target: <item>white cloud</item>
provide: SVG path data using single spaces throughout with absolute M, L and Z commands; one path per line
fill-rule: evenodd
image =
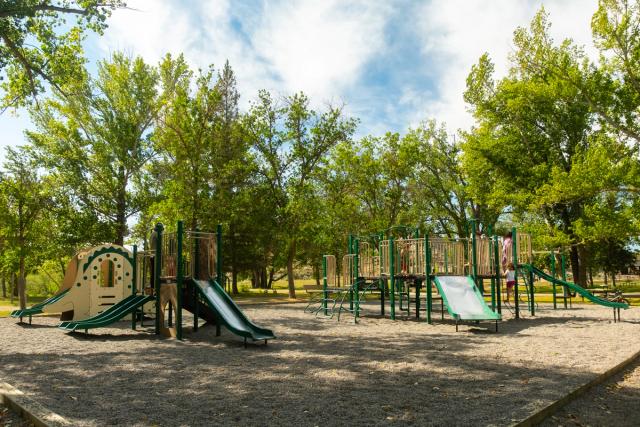
M 542 5 L 542 1 L 484 0 L 473 1 L 463 0 L 451 0 L 446 2 L 432 1 L 424 7 L 420 14 L 422 18 L 420 31 L 424 46 L 424 55 L 434 62 L 428 65 L 434 69 L 434 76 L 438 90 L 435 98 L 425 97 L 410 122 L 415 123 L 424 118 L 434 118 L 446 122 L 450 130 L 469 127 L 474 123 L 471 115 L 467 112 L 463 97 L 466 84 L 465 80 L 472 66 L 485 51 L 489 53 L 495 65 L 497 77 L 504 76 L 509 69 L 508 56 L 513 49 L 512 40 L 514 30 L 519 26 L 527 26 L 534 15 Z M 597 6 L 596 0 L 558 0 L 545 2 L 544 7 L 549 14 L 552 25 L 551 33 L 556 41 L 571 37 L 577 43 L 587 45 L 587 52 L 594 52 L 591 42 L 590 23 L 591 17 Z
M 157 1 L 133 0 L 127 4 L 140 12 L 124 10 L 115 12 L 105 36 L 98 44 L 104 53 L 123 49 L 142 56 L 149 62 L 155 63 L 166 52 L 177 53 L 184 52 L 186 59 L 194 66 L 205 67 L 212 63 L 219 68 L 227 58 L 235 71 L 244 101 L 255 96 L 260 88 L 282 93 L 304 91 L 317 103 L 341 99 L 345 88 L 357 80 L 366 62 L 384 48 L 384 34 L 385 16 L 389 7 L 381 3 L 377 5 L 366 1 L 347 3 L 337 0 L 319 2 L 309 1 L 256 3 L 251 8 L 240 3 L 225 1 L 201 2 L 192 7 L 186 7 L 182 2 L 166 0 Z

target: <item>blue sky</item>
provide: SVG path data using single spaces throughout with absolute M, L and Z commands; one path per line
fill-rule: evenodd
M 489 52 L 496 65 L 498 75 L 506 74 L 513 31 L 516 27 L 526 25 L 542 4 L 551 15 L 553 36 L 557 39 L 572 38 L 593 54 L 589 23 L 597 4 L 596 0 L 559 0 L 542 2 L 538 0 L 340 1 L 228 1 L 128 0 L 127 4 L 134 10 L 115 11 L 104 37 L 89 36 L 85 44 L 88 57 L 92 64 L 118 50 L 143 57 L 149 63 L 157 63 L 162 55 L 183 53 L 193 67 L 221 66 L 227 58 L 236 72 L 242 97 L 241 106 L 245 109 L 260 89 L 267 89 L 280 96 L 303 90 L 310 96 L 315 107 L 320 109 L 329 103 L 344 105 L 346 112 L 361 119 L 358 135 L 379 134 L 389 131 L 403 132 L 425 119 L 435 119 L 446 124 L 450 131 L 470 127 L 473 123 L 462 98 L 467 74 L 482 53 Z M 23 130 L 29 126 L 29 117 L 24 111 L 16 115 L 6 111 L 0 118 L 0 146 L 24 144 Z

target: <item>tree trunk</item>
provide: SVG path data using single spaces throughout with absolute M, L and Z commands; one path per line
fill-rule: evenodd
M 612 283 L 612 287 L 615 288 L 616 288 L 616 276 L 615 272 L 611 272 Z
M 124 238 L 126 234 L 126 183 L 124 177 L 124 170 L 121 165 L 119 173 L 120 177 L 120 187 L 118 191 L 116 203 L 116 234 L 114 243 L 118 245 L 123 246 L 124 242 Z
M 579 261 L 578 269 L 579 273 L 579 281 L 575 282 L 586 288 L 588 284 L 587 279 L 588 264 L 589 264 L 587 248 L 583 245 L 579 245 L 577 249 L 578 253 Z
M 287 259 L 287 272 L 288 284 L 289 298 L 296 298 L 295 286 L 293 266 L 296 250 L 296 241 L 294 240 L 290 243 Z
M 578 251 L 576 247 L 572 246 L 570 250 L 570 255 L 571 269 L 573 276 L 573 282 L 577 284 L 584 285 L 580 280 L 580 265 L 579 267 L 580 261 Z
M 316 286 L 320 287 L 320 266 L 316 263 L 313 268 L 314 272 L 315 279 L 316 283 Z
M 238 284 L 237 286 L 238 280 L 238 272 L 234 264 L 232 267 L 232 294 L 236 295 L 239 293 L 238 290 Z
M 5 298 L 7 297 L 6 290 L 6 280 L 5 276 L 2 276 L 1 282 L 2 284 L 2 297 Z
M 25 309 L 27 304 L 26 299 L 26 288 L 25 265 L 25 261 L 24 256 L 20 256 L 19 267 L 18 289 L 20 309 Z
M 608 284 L 608 276 L 606 270 L 604 273 L 604 285 L 607 286 Z

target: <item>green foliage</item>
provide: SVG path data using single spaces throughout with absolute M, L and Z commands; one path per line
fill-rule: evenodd
M 98 74 L 96 78 L 86 76 L 83 80 L 72 85 L 75 94 L 73 98 L 57 96 L 43 102 L 40 108 L 32 108 L 32 118 L 38 130 L 27 134 L 41 165 L 51 171 L 60 191 L 68 195 L 70 209 L 75 218 L 97 219 L 105 231 L 104 239 L 121 245 L 127 233 L 127 220 L 148 207 L 153 199 L 150 190 L 151 182 L 145 167 L 155 154 L 154 148 L 150 140 L 150 131 L 163 101 L 156 85 L 159 76 L 157 69 L 144 63 L 141 58 L 132 59 L 121 54 L 114 54 L 112 59 L 98 63 Z M 83 240 L 88 241 L 94 240 L 86 234 Z
M 45 90 L 47 84 L 61 93 L 65 93 L 63 86 L 69 81 L 82 79 L 85 61 L 81 44 L 86 29 L 91 30 L 101 34 L 106 26 L 106 20 L 113 9 L 124 5 L 120 0 L 56 0 L 52 1 L 34 0 L 3 1 L 0 5 L 0 73 L 6 73 L 6 79 L 0 85 L 4 92 L 0 105 L 0 108 L 24 106 Z M 67 17 L 73 18 L 73 24 L 68 28 Z

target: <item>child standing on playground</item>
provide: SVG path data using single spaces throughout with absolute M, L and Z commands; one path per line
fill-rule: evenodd
M 515 269 L 514 264 L 510 262 L 507 266 L 507 269 L 505 273 L 507 289 L 506 302 L 510 302 L 509 301 L 510 294 L 512 294 L 514 290 L 515 284 Z
M 506 268 L 508 260 L 512 257 L 512 232 L 508 232 L 503 236 L 502 257 L 501 261 L 503 272 Z

